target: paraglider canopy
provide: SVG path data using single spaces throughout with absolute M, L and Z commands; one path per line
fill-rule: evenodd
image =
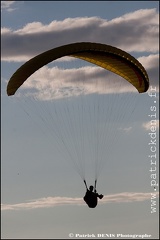
M 26 80 L 30 76 L 36 71 L 43 66 L 59 58 L 66 56 L 70 56 L 84 60 L 90 62 L 103 68 L 113 72 L 119 75 L 125 79 L 129 82 L 137 89 L 139 93 L 147 92 L 149 85 L 149 81 L 147 73 L 141 63 L 129 54 L 122 50 L 112 46 L 98 43 L 84 42 L 78 42 L 74 43 L 55 48 L 42 53 L 31 59 L 21 66 L 12 76 L 8 84 L 7 89 L 7 93 L 10 97 L 10 95 L 14 95 L 17 90 Z

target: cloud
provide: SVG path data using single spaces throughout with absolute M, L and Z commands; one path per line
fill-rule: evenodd
M 32 200 L 28 202 L 13 204 L 1 204 L 1 210 L 27 210 L 41 208 L 47 208 L 60 206 L 69 205 L 85 205 L 85 204 L 82 198 L 78 198 L 60 197 L 45 197 L 47 198 L 43 198 Z M 136 202 L 149 200 L 151 197 L 151 193 L 143 193 L 127 192 L 123 192 L 125 193 L 113 194 L 109 195 L 105 195 L 102 200 L 99 200 L 99 204 L 116 203 Z M 154 194 L 156 194 L 157 198 L 158 196 L 158 192 Z
M 158 88 L 157 89 L 157 93 L 159 90 L 159 54 L 149 54 L 151 55 L 139 57 L 138 60 L 143 65 L 147 71 L 149 78 L 150 82 L 150 86 Z
M 3 9 L 9 12 L 16 10 L 15 9 L 15 8 L 10 7 L 16 2 L 14 1 L 1 1 L 1 10 L 3 10 Z
M 152 54 L 148 56 L 139 57 L 138 59 L 145 67 L 146 68 L 149 70 L 149 69 L 158 68 L 159 64 L 159 54 Z
M 92 41 L 108 44 L 121 48 L 125 51 L 130 52 L 145 52 L 156 53 L 159 48 L 159 16 L 155 9 L 142 9 L 108 21 L 99 17 L 87 17 L 67 18 L 61 21 L 57 21 L 55 20 L 46 25 L 40 22 L 32 22 L 27 24 L 21 29 L 14 30 L 6 28 L 2 28 L 1 41 L 2 50 L 1 55 L 1 59 L 4 61 L 25 61 L 34 56 L 42 52 L 55 47 L 73 42 Z
M 145 130 L 149 131 L 150 130 L 151 132 L 151 128 L 155 127 L 153 128 L 155 129 L 159 129 L 159 120 L 153 120 L 146 122 L 142 124 L 142 126 Z
M 77 68 L 69 68 L 67 69 L 55 67 L 49 68 L 48 66 L 44 66 L 44 67 L 40 69 L 36 72 L 22 85 L 21 90 L 23 96 L 36 96 L 37 99 L 44 100 L 49 100 L 67 97 L 83 95 L 97 93 L 102 94 L 106 93 L 111 94 L 118 92 L 120 93 L 125 92 L 137 92 L 137 90 L 128 82 L 117 75 L 98 67 L 94 67 L 88 66 Z M 17 96 L 21 96 L 20 92 Z
M 124 131 L 126 133 L 130 132 L 132 129 L 132 127 L 127 127 L 123 128 L 118 128 L 118 130 Z

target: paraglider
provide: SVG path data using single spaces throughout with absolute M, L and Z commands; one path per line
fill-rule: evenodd
M 125 51 L 109 45 L 97 43 L 85 42 L 77 42 L 51 49 L 34 57 L 22 65 L 11 77 L 7 86 L 7 92 L 8 96 L 14 95 L 27 79 L 35 72 L 47 64 L 65 56 L 74 57 L 72 58 L 83 60 L 101 68 L 114 73 L 126 80 L 126 82 L 131 84 L 139 93 L 143 93 L 147 91 L 149 87 L 149 80 L 148 75 L 145 69 L 139 61 Z M 88 109 L 81 97 L 78 104 L 78 108 L 73 105 L 77 102 L 73 101 L 71 106 L 67 107 L 65 110 L 66 117 L 61 121 L 62 114 L 58 115 L 58 107 L 55 108 L 54 116 L 57 116 L 57 122 L 55 122 L 55 135 L 58 135 L 68 152 L 73 150 L 74 148 L 72 144 L 69 140 L 72 135 L 72 141 L 75 146 L 75 150 L 78 153 L 73 157 L 69 152 L 70 157 L 84 159 L 84 157 L 78 155 L 83 155 L 85 152 L 85 138 L 88 137 L 89 143 L 93 145 L 92 148 L 96 151 L 95 158 L 98 159 L 103 159 L 105 151 L 100 150 L 100 146 L 104 149 L 106 148 L 105 142 L 107 134 L 105 134 L 105 129 L 108 123 L 108 132 L 110 129 L 111 119 L 109 119 L 109 125 L 105 114 L 111 112 L 102 109 L 102 113 L 104 117 L 104 123 L 101 121 L 99 125 L 98 124 L 102 101 L 99 96 L 97 97 L 98 101 L 93 107 L 93 110 L 91 104 Z M 102 199 L 103 195 L 97 193 L 96 188 L 91 185 L 88 190 L 84 172 L 81 175 L 86 187 L 86 193 L 84 200 L 90 208 L 95 208 L 98 202 L 97 199 Z M 62 124 L 59 128 L 60 134 L 58 134 L 57 123 L 66 124 L 67 118 L 69 123 L 69 129 L 66 134 L 70 132 L 68 136 L 62 134 Z M 73 123 L 73 117 L 77 114 L 69 113 L 74 109 L 79 109 L 79 116 Z M 83 89 L 83 95 L 85 100 L 88 101 L 86 92 Z M 91 128 L 95 118 L 94 135 Z M 96 168 L 98 169 L 97 165 L 99 164 L 100 160 L 95 161 Z M 90 92 L 90 97 L 95 97 L 95 90 L 92 95 Z M 104 98 L 107 94 L 103 91 L 102 97 Z M 85 114 L 89 113 L 85 120 L 83 119 Z M 104 99 L 103 102 L 103 106 L 107 105 Z M 96 172 L 95 183 L 97 183 L 97 174 Z M 101 152 L 101 156 L 98 156 L 98 151 Z M 85 83 L 85 79 L 83 79 L 83 88 Z M 91 110 L 95 111 L 93 115 L 91 114 Z M 65 106 L 70 102 L 65 101 Z M 84 122 L 88 120 L 88 125 Z M 111 109 L 108 103 L 109 111 Z M 92 99 L 88 103 L 92 103 Z M 79 138 L 81 142 L 78 144 Z M 79 131 L 77 129 L 81 127 Z M 88 132 L 86 134 L 86 128 Z M 80 108 L 80 103 L 82 104 Z M 84 130 L 83 128 L 84 123 Z
M 98 194 L 96 188 L 96 180 L 95 183 L 95 187 L 92 186 L 92 185 L 88 188 L 90 189 L 88 189 L 86 181 L 84 179 L 84 181 L 86 188 L 86 193 L 83 199 L 84 199 L 84 200 L 88 206 L 90 208 L 94 208 L 96 207 L 98 202 L 98 198 L 101 199 L 103 198 L 103 195 L 102 194 Z M 94 193 L 93 191 L 94 188 Z

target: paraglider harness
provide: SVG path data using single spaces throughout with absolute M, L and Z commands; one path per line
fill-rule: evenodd
M 96 190 L 97 179 L 96 181 L 95 179 L 94 191 L 92 191 L 88 189 L 86 181 L 84 179 L 84 183 L 86 187 L 86 191 L 87 190 L 85 195 L 83 199 L 84 199 L 84 200 L 90 209 L 91 208 L 95 208 L 97 205 L 98 201 L 97 197 L 98 198 L 102 199 L 103 197 L 103 195 L 101 194 L 99 195 Z

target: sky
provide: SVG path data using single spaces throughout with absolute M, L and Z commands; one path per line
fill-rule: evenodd
M 158 146 L 159 114 L 158 110 L 159 90 L 158 78 L 159 74 L 159 1 L 1 1 L 1 120 L 1 210 L 1 239 L 76 239 L 80 238 L 89 239 L 96 238 L 100 239 L 115 238 L 129 239 L 134 238 L 159 239 L 158 218 L 158 194 L 159 190 L 158 181 Z M 150 82 L 150 86 L 147 92 L 142 94 L 136 94 L 133 88 L 116 75 L 110 72 L 89 64 L 68 58 L 61 59 L 42 68 L 30 77 L 15 96 L 8 96 L 6 92 L 7 84 L 13 73 L 24 63 L 31 58 L 49 49 L 76 42 L 94 42 L 111 45 L 127 52 L 136 58 L 147 71 Z M 94 183 L 94 172 L 98 173 L 97 192 L 104 195 L 95 209 L 89 209 L 83 200 L 86 191 L 83 181 L 84 175 L 89 185 Z M 113 93 L 113 89 L 123 89 L 124 99 Z M 97 155 L 101 159 L 99 172 L 95 163 Z M 97 98 L 93 95 L 97 89 L 99 94 Z M 84 87 L 84 78 L 88 84 Z M 74 93 L 74 101 L 70 97 Z M 106 78 L 108 85 L 104 85 Z

